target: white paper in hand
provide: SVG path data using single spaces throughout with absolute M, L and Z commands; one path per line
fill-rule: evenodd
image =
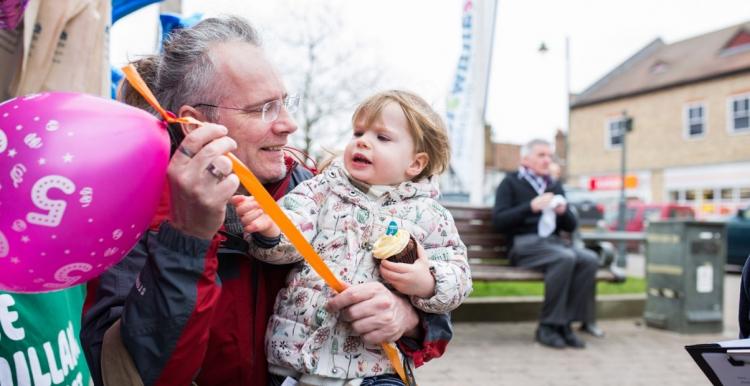
M 542 210 L 542 214 L 540 220 L 538 224 L 538 235 L 541 237 L 547 237 L 555 231 L 556 227 L 556 214 L 554 210 L 558 205 L 566 204 L 566 199 L 561 195 L 555 195 L 549 203 L 547 207 Z

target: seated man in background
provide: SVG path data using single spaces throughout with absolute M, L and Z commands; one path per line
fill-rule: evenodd
M 493 222 L 498 230 L 506 234 L 510 243 L 509 257 L 514 265 L 544 272 L 545 296 L 539 326 L 536 332 L 536 340 L 546 346 L 556 348 L 572 347 L 584 349 L 585 343 L 571 330 L 571 321 L 583 322 L 583 328 L 596 335 L 602 334 L 594 325 L 596 272 L 599 265 L 597 256 L 590 250 L 574 247 L 558 236 L 560 231 L 573 232 L 577 225 L 576 219 L 565 201 L 562 184 L 550 178 L 550 165 L 552 161 L 552 145 L 546 141 L 535 138 L 521 149 L 521 166 L 518 172 L 508 174 L 498 187 L 493 212 Z

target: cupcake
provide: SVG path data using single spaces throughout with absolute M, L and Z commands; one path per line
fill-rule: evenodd
M 377 259 L 382 260 L 387 259 L 393 262 L 413 264 L 417 257 L 417 247 L 416 240 L 411 236 L 409 232 L 403 229 L 398 229 L 395 222 L 391 221 L 385 234 L 378 238 L 373 247 L 373 256 Z

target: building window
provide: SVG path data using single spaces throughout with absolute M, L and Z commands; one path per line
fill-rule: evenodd
M 724 201 L 733 201 L 734 199 L 734 189 L 730 188 L 722 188 L 720 191 L 721 199 Z
M 606 147 L 610 149 L 622 147 L 623 137 L 625 132 L 626 124 L 626 120 L 619 118 L 608 121 L 607 129 L 606 142 Z
M 736 33 L 732 39 L 728 42 L 722 50 L 721 53 L 722 56 L 732 55 L 737 53 L 741 53 L 750 50 L 750 33 L 746 30 L 743 29 Z
M 732 98 L 730 101 L 730 111 L 729 124 L 732 132 L 743 132 L 750 131 L 750 95 L 743 95 L 741 96 Z
M 686 106 L 685 111 L 684 124 L 686 138 L 698 138 L 703 136 L 705 132 L 706 120 L 706 111 L 705 106 L 702 102 L 698 104 L 691 104 Z
M 742 187 L 740 188 L 739 189 L 739 196 L 740 200 L 746 200 L 750 199 L 750 187 Z
M 696 199 L 696 191 L 692 189 L 690 189 L 685 191 L 685 200 L 688 201 L 695 201 Z
M 714 199 L 714 190 L 712 189 L 703 189 L 702 196 L 703 201 L 713 201 Z
M 669 191 L 668 197 L 670 202 L 678 202 L 680 201 L 679 192 L 674 190 L 673 191 Z

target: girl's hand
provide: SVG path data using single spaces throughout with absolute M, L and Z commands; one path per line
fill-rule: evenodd
M 263 210 L 254 197 L 238 195 L 231 197 L 231 202 L 235 207 L 243 225 L 244 231 L 248 233 L 259 233 L 264 236 L 271 238 L 278 237 L 281 233 L 279 228 Z
M 397 263 L 386 260 L 382 260 L 380 266 L 380 272 L 383 279 L 389 283 L 402 294 L 416 296 L 422 298 L 430 298 L 434 296 L 435 288 L 435 279 L 430 271 L 430 267 L 423 247 L 417 242 L 417 259 L 413 264 Z

